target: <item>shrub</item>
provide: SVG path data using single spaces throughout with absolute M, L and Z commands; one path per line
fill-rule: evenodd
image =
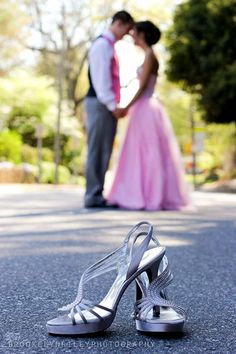
M 0 133 L 0 160 L 3 161 L 10 161 L 16 163 L 20 163 L 21 161 L 21 157 L 22 141 L 21 137 L 17 132 L 8 130 L 5 130 Z
M 36 164 L 37 162 L 37 150 L 36 148 L 29 146 L 31 145 L 24 144 L 22 147 L 22 161 L 28 163 L 32 164 Z
M 42 148 L 42 160 L 45 161 L 49 162 L 53 162 L 54 155 L 53 157 L 53 151 L 48 148 Z
M 41 183 L 52 183 L 54 182 L 55 168 L 55 164 L 51 162 L 42 162 L 42 166 Z M 59 165 L 59 183 L 61 184 L 65 184 L 70 183 L 70 179 L 71 177 L 69 169 L 67 167 Z

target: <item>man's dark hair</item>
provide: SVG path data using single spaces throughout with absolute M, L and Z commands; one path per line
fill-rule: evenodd
M 126 11 L 125 10 L 121 10 L 123 11 L 120 11 L 114 14 L 112 18 L 112 23 L 113 23 L 117 20 L 119 20 L 125 24 L 133 23 L 134 21 L 133 17 Z

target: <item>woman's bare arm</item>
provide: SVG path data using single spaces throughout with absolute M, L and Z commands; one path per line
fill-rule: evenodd
M 153 66 L 155 62 L 155 57 L 151 49 L 146 52 L 145 59 L 143 65 L 142 74 L 141 72 L 139 88 L 135 95 L 129 103 L 125 108 L 126 110 L 129 109 L 140 96 L 144 91 L 147 85 L 151 74 L 153 69 Z

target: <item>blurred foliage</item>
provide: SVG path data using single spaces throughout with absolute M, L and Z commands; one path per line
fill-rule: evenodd
M 43 138 L 42 161 L 53 162 L 53 155 L 55 130 L 57 117 L 57 94 L 52 84 L 52 79 L 44 76 L 36 76 L 29 72 L 21 72 L 17 71 L 8 76 L 0 79 L 0 111 L 1 127 L 9 129 L 10 137 L 6 139 L 4 134 L 5 143 L 1 145 L 0 156 L 1 159 L 16 162 L 26 162 L 32 164 L 37 164 L 37 155 L 35 130 L 39 122 L 43 127 Z M 83 173 L 84 156 L 86 147 L 84 134 L 82 134 L 82 125 L 73 114 L 73 110 L 68 101 L 64 100 L 62 104 L 61 129 L 61 163 L 77 174 Z M 22 144 L 20 146 L 16 137 L 21 137 Z M 11 135 L 10 131 L 15 131 L 19 132 Z M 53 171 L 49 174 L 53 178 Z M 69 142 L 74 140 L 74 145 Z M 16 141 L 13 143 L 14 137 Z
M 23 10 L 21 5 L 18 1 L 10 0 L 0 0 L 0 55 L 1 59 L 0 64 L 0 75 L 6 74 L 12 67 L 16 67 L 21 61 L 18 56 L 21 51 L 23 51 L 25 43 L 27 37 L 26 35 L 25 26 L 28 20 L 27 15 Z
M 31 146 L 26 144 L 24 144 L 21 149 L 21 154 L 22 162 L 25 162 L 34 165 L 36 165 L 38 161 L 38 155 L 37 148 Z M 48 148 L 42 148 L 42 161 L 49 162 L 53 162 L 53 151 Z
M 26 72 L 18 72 L 17 74 L 4 78 L 0 78 L 0 113 L 5 125 L 10 129 L 17 130 L 22 136 L 24 143 L 31 144 L 35 144 L 35 130 L 37 125 L 44 120 L 46 121 L 50 119 L 48 116 L 52 105 L 56 99 L 56 93 L 52 86 L 51 80 L 45 77 L 38 77 L 31 75 Z
M 16 163 L 22 162 L 21 161 L 21 155 L 22 141 L 21 137 L 18 132 L 14 131 L 4 130 L 0 133 L 0 161 L 10 161 Z
M 65 146 L 65 153 L 63 159 L 64 164 L 70 168 L 71 172 L 75 175 L 80 175 L 84 174 L 84 164 L 86 151 L 86 147 L 85 136 L 81 134 L 80 137 L 70 137 L 67 142 Z
M 236 121 L 236 59 L 235 55 L 236 51 L 236 4 L 235 0 L 189 0 L 177 6 L 174 17 L 174 23 L 168 34 L 168 44 L 170 55 L 169 64 L 167 72 L 169 79 L 180 83 L 182 87 L 190 92 L 198 92 L 199 104 L 204 113 L 203 117 L 206 122 L 227 123 L 232 121 Z
M 228 171 L 233 168 L 236 164 L 235 158 L 236 154 L 236 127 L 234 123 L 228 125 L 218 124 L 211 124 L 207 125 L 206 130 L 207 137 L 205 145 L 205 149 L 214 157 L 214 161 L 215 167 L 219 167 L 223 166 L 224 171 Z
M 189 113 L 190 95 L 183 91 L 179 89 L 177 85 L 167 81 L 164 77 L 162 80 L 158 82 L 158 86 L 157 91 L 161 101 L 165 108 L 172 122 L 175 133 L 181 146 L 182 150 L 185 143 L 186 143 L 190 140 L 191 134 L 189 117 Z
M 21 153 L 22 162 L 28 163 L 34 165 L 36 165 L 37 161 L 37 152 L 36 148 L 33 147 L 29 145 L 25 144 L 22 146 Z
M 42 160 L 48 162 L 53 162 L 54 159 L 53 152 L 51 149 L 47 148 L 42 148 Z
M 65 80 L 65 96 L 69 101 L 73 102 L 75 112 L 77 107 L 82 101 L 87 88 L 87 80 L 84 86 L 84 79 L 87 75 L 87 70 L 86 63 L 88 47 L 91 42 L 107 24 L 107 20 L 114 11 L 116 4 L 113 2 L 105 0 L 101 1 L 95 0 L 91 0 L 77 1 L 69 0 L 56 6 L 52 12 L 51 1 L 42 0 L 36 1 L 29 1 L 26 7 L 26 11 L 30 17 L 30 30 L 33 35 L 38 37 L 40 45 L 29 42 L 29 47 L 40 54 L 36 69 L 40 75 L 49 75 L 58 80 L 58 65 L 60 61 L 60 57 L 63 50 L 64 71 L 63 76 Z M 64 31 L 64 44 L 61 43 Z
M 36 140 L 35 134 L 35 130 L 38 124 L 42 123 L 44 127 L 43 135 L 53 141 L 57 117 L 57 93 L 55 89 L 52 85 L 52 79 L 44 76 L 36 76 L 32 73 L 26 71 L 24 72 L 15 72 L 10 76 L 4 78 L 0 78 L 0 115 L 3 126 L 6 126 L 10 129 L 16 129 L 22 136 L 25 143 L 34 144 Z M 62 108 L 61 132 L 65 135 L 75 134 L 79 135 L 79 124 L 77 119 L 73 115 L 73 111 L 68 101 L 63 101 Z M 77 134 L 75 131 L 78 129 Z
M 41 183 L 48 183 L 50 184 L 54 182 L 55 168 L 55 164 L 50 162 L 44 162 L 43 161 L 42 166 Z M 59 166 L 59 183 L 62 184 L 66 184 L 70 183 L 70 179 L 71 177 L 69 169 L 67 167 L 60 165 Z
M 228 124 L 219 124 L 214 123 L 208 124 L 204 124 L 201 113 L 200 111 L 195 111 L 194 114 L 195 134 L 200 130 L 204 134 L 203 147 L 204 151 L 197 153 L 197 166 L 201 171 L 205 171 L 210 174 L 212 169 L 221 169 L 222 171 L 219 175 L 222 175 L 223 171 L 228 173 L 233 169 L 236 163 L 235 159 L 236 155 L 236 127 L 234 123 Z M 179 89 L 177 85 L 169 82 L 162 78 L 158 85 L 158 95 L 165 107 L 172 122 L 174 130 L 177 136 L 182 152 L 186 155 L 191 155 L 191 127 L 189 111 L 191 95 Z M 186 151 L 186 145 L 189 145 L 189 152 Z

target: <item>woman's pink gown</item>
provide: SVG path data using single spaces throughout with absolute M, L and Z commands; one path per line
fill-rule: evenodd
M 124 208 L 130 209 L 161 210 L 178 210 L 188 206 L 190 202 L 188 189 L 184 179 L 184 174 L 179 147 L 170 121 L 162 105 L 156 98 L 152 97 L 157 79 L 156 75 L 152 74 L 146 89 L 142 95 L 134 104 L 129 111 L 130 119 L 125 139 L 122 147 L 119 161 L 114 179 L 113 184 L 107 198 L 110 203 L 115 203 Z

